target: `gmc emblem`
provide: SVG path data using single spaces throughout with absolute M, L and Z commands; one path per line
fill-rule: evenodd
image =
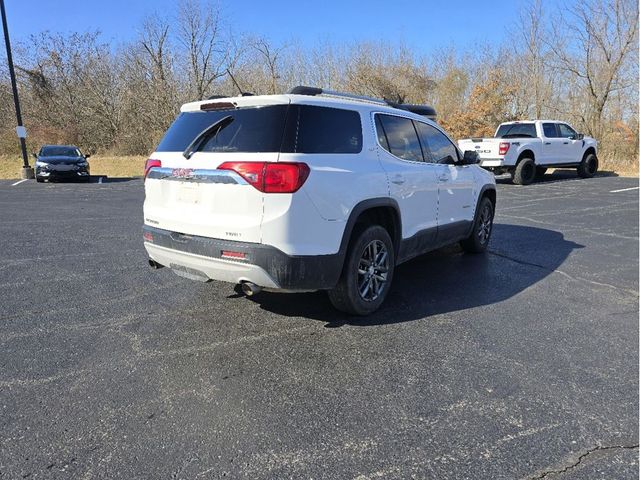
M 172 177 L 181 178 L 189 178 L 193 177 L 193 169 L 183 168 L 172 169 Z

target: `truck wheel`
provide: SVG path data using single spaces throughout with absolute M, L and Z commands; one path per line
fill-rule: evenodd
M 577 168 L 578 175 L 582 178 L 592 178 L 596 173 L 598 169 L 598 160 L 595 154 L 591 153 L 585 156 Z
M 494 211 L 494 206 L 491 200 L 486 196 L 481 199 L 474 221 L 473 229 L 470 236 L 459 243 L 465 252 L 472 253 L 481 253 L 485 251 L 488 245 L 491 236 L 493 223 Z
M 328 292 L 330 301 L 336 309 L 350 314 L 363 316 L 372 313 L 380 307 L 386 297 L 391 285 L 395 264 L 394 246 L 386 229 L 378 225 L 374 225 L 366 228 L 354 238 L 350 245 L 345 261 L 341 277 L 336 287 Z
M 536 167 L 535 180 L 538 181 L 542 180 L 547 170 L 547 168 L 545 167 Z
M 535 179 L 536 171 L 536 167 L 533 159 L 529 158 L 523 158 L 518 164 L 515 169 L 512 173 L 512 180 L 514 184 L 521 185 L 528 185 L 532 183 Z

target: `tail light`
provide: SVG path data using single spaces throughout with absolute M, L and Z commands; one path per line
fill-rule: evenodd
M 217 168 L 221 170 L 230 170 L 237 173 L 258 190 L 265 193 L 293 193 L 299 190 L 309 176 L 310 170 L 307 164 L 303 163 L 275 162 L 225 162 Z
M 505 155 L 508 151 L 510 147 L 510 143 L 508 142 L 501 142 L 499 145 L 499 155 Z
M 149 159 L 145 161 L 144 174 L 144 178 L 145 180 L 147 176 L 151 169 L 155 167 L 161 167 L 162 165 L 161 161 L 156 159 Z

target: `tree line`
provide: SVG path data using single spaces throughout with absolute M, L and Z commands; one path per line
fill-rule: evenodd
M 98 31 L 62 34 L 47 31 L 15 42 L 14 57 L 29 143 L 32 149 L 43 143 L 72 143 L 97 153 L 145 155 L 151 152 L 183 103 L 216 95 L 237 95 L 239 90 L 260 94 L 281 93 L 296 85 L 311 85 L 404 102 L 430 104 L 436 108 L 439 122 L 457 139 L 472 136 L 491 136 L 500 122 L 518 119 L 550 118 L 564 120 L 601 142 L 601 156 L 612 166 L 638 163 L 638 4 L 633 0 L 587 0 L 548 11 L 542 0 L 534 2 L 521 11 L 517 21 L 505 27 L 509 33 L 503 45 L 481 45 L 465 50 L 445 45 L 427 55 L 419 54 L 402 42 L 362 41 L 345 45 L 327 41 L 306 48 L 293 43 L 279 43 L 232 27 L 215 4 L 194 0 L 183 0 L 172 13 L 151 15 L 142 22 L 136 39 L 120 44 L 106 42 Z M 0 153 L 18 153 L 11 90 L 5 60 L 0 68 Z

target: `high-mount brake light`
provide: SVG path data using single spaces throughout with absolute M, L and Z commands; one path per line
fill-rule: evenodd
M 307 164 L 296 162 L 225 162 L 217 168 L 221 170 L 230 170 L 236 172 L 255 188 L 264 193 L 293 193 L 299 190 L 308 178 L 310 170 Z
M 145 161 L 144 173 L 144 177 L 145 181 L 151 169 L 157 167 L 161 167 L 162 165 L 161 161 L 156 159 L 149 159 Z
M 505 155 L 508 151 L 510 147 L 510 143 L 508 142 L 500 142 L 499 147 L 499 155 Z
M 230 102 L 213 102 L 200 105 L 200 110 L 206 111 L 221 110 L 225 110 L 234 109 L 238 106 L 234 103 Z

